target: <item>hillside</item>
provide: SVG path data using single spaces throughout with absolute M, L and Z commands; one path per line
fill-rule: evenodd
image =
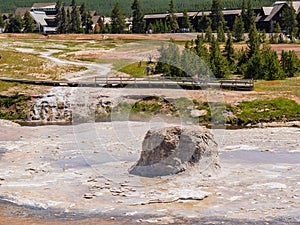
M 77 4 L 79 5 L 83 2 L 85 2 L 90 10 L 95 10 L 101 15 L 109 15 L 115 3 L 118 1 L 122 8 L 124 14 L 129 16 L 131 11 L 130 7 L 133 1 L 134 0 L 109 0 L 105 1 L 93 0 L 77 0 Z M 211 0 L 188 0 L 184 1 L 180 0 L 173 0 L 178 10 L 181 11 L 186 8 L 190 11 L 198 11 L 210 9 L 211 4 Z M 12 13 L 18 7 L 30 7 L 33 3 L 38 2 L 56 2 L 56 0 L 52 1 L 46 0 L 2 0 L 0 6 L 0 12 L 5 13 Z M 150 13 L 165 12 L 168 8 L 169 0 L 140 0 L 142 6 L 145 13 Z M 223 0 L 224 8 L 240 8 L 242 0 Z M 254 8 L 258 7 L 271 5 L 275 0 L 252 0 Z M 72 0 L 66 0 L 64 4 L 70 4 Z

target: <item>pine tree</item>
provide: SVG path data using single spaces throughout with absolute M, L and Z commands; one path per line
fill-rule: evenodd
M 79 9 L 81 17 L 81 20 L 82 22 L 86 20 L 85 15 L 86 17 L 86 11 L 87 11 L 85 3 L 82 3 Z
M 159 29 L 161 33 L 165 33 L 166 32 L 165 29 L 164 23 L 160 18 L 159 23 Z
M 145 25 L 144 14 L 142 12 L 139 0 L 134 0 L 133 4 L 132 4 L 131 8 L 133 11 L 132 31 L 134 33 L 144 33 L 145 31 Z
M 204 38 L 199 35 L 198 35 L 196 40 L 195 41 L 195 45 L 194 49 L 196 54 L 201 58 L 204 62 L 209 63 L 209 53 L 207 48 L 204 44 Z
M 276 32 L 275 34 L 271 34 L 270 38 L 269 39 L 269 43 L 272 44 L 277 44 L 278 42 L 278 35 Z
M 283 33 L 282 32 L 281 27 L 278 21 L 275 26 L 274 33 L 276 34 L 272 34 L 269 40 L 270 43 L 273 44 L 277 44 L 279 41 L 279 34 Z
M 166 20 L 164 20 L 164 27 L 165 33 L 171 32 L 170 31 L 170 26 L 169 28 L 168 24 Z
M 232 65 L 234 62 L 234 53 L 235 55 L 234 51 L 232 38 L 231 33 L 228 33 L 227 35 L 227 39 L 224 51 L 225 51 L 225 54 L 226 58 L 230 65 Z
M 62 15 L 62 2 L 59 0 L 56 3 L 55 7 L 56 11 L 55 21 L 56 27 L 56 32 L 58 33 L 62 33 L 61 29 Z
M 218 42 L 225 42 L 226 39 L 223 27 L 221 26 L 219 26 L 217 30 L 217 38 Z
M 262 55 L 264 56 L 262 59 L 263 69 L 261 72 L 261 74 L 263 74 L 261 78 L 268 80 L 272 80 L 283 79 L 283 72 L 278 59 L 277 53 L 274 50 L 273 51 L 269 45 L 264 45 L 262 51 Z
M 177 18 L 175 14 L 176 12 L 176 10 L 173 0 L 170 0 L 169 7 L 169 11 L 168 24 L 170 28 L 171 32 L 175 33 L 176 32 L 178 31 L 179 27 L 177 20 Z
M 171 65 L 170 69 L 171 74 L 169 75 L 172 76 L 177 77 L 182 75 L 182 72 L 180 68 L 181 62 L 181 57 L 179 47 L 172 42 L 169 44 L 168 53 L 168 64 Z
M 0 15 L 0 28 L 4 28 L 5 27 L 5 23 L 2 15 Z
M 71 7 L 72 5 L 71 17 L 70 28 L 70 32 L 73 33 L 80 33 L 81 25 L 81 19 L 80 12 L 78 8 L 75 0 L 72 0 Z
M 297 18 L 296 12 L 293 6 L 293 2 L 291 1 L 287 1 L 288 7 L 284 9 L 283 14 L 283 21 L 284 27 L 286 31 L 289 36 L 290 40 L 294 41 L 293 40 L 294 37 L 297 32 L 297 21 L 296 16 Z
M 34 21 L 29 12 L 27 10 L 24 16 L 24 32 L 27 33 L 32 33 L 34 30 Z
M 154 24 L 150 23 L 148 26 L 148 29 L 146 29 L 150 32 L 155 33 L 156 32 L 156 28 Z
M 235 41 L 239 42 L 244 40 L 244 24 L 242 18 L 242 17 L 237 16 L 235 19 L 233 26 L 233 36 L 235 40 Z
M 241 18 L 244 25 L 244 29 L 245 29 L 245 25 L 247 22 L 247 14 L 246 5 L 246 1 L 244 0 L 242 0 L 241 11 Z
M 81 25 L 84 30 L 85 33 L 85 27 L 87 22 L 87 18 L 88 16 L 86 7 L 85 3 L 82 3 L 80 7 L 79 8 L 80 17 Z
M 211 42 L 213 34 L 211 26 L 211 24 L 209 24 L 207 30 L 205 34 L 205 39 L 207 42 Z
M 277 22 L 275 27 L 274 32 L 278 34 L 282 33 L 282 30 L 280 25 L 279 22 Z
M 85 24 L 84 22 L 85 28 L 85 30 L 84 30 L 86 34 L 88 34 L 92 32 L 93 28 L 93 24 L 92 17 L 90 11 L 87 11 L 86 14 L 87 14 Z
M 248 48 L 249 48 L 248 53 L 248 57 L 250 58 L 254 55 L 258 53 L 260 49 L 260 37 L 255 25 L 256 24 L 252 25 L 251 25 L 249 33 Z
M 164 75 L 169 76 L 177 77 L 182 75 L 182 71 L 180 70 L 181 64 L 181 57 L 180 52 L 178 46 L 170 42 L 167 48 L 163 46 L 158 50 L 160 54 L 157 65 L 156 66 L 155 71 L 159 73 L 164 73 Z
M 69 9 L 67 9 L 66 18 L 66 33 L 70 33 L 71 25 L 71 14 Z
M 263 59 L 261 53 L 262 52 L 258 52 L 250 58 L 245 64 L 244 78 L 249 79 L 262 79 L 263 71 Z
M 260 41 L 261 43 L 265 43 L 266 41 L 266 37 L 267 39 L 266 35 L 266 31 L 264 30 L 260 33 L 259 37 L 260 35 Z
M 212 40 L 210 44 L 210 66 L 211 70 L 216 78 L 225 78 L 229 73 L 229 66 L 227 61 L 222 54 L 218 43 L 215 37 L 213 36 L 212 35 Z
M 21 33 L 23 28 L 23 22 L 22 18 L 18 15 L 14 17 L 12 14 L 10 15 L 9 16 L 9 21 L 5 29 L 5 32 L 10 33 Z
M 64 33 L 63 34 L 67 33 L 67 25 L 68 27 L 67 16 L 65 10 L 65 9 L 63 6 L 61 10 L 61 14 L 60 29 L 60 33 Z
M 181 61 L 181 65 L 182 73 L 181 75 L 186 77 L 190 77 L 194 76 L 197 72 L 198 68 L 197 67 L 197 63 L 195 62 L 196 58 L 194 53 L 191 51 L 188 43 L 187 42 L 183 51 L 182 50 Z
M 255 24 L 255 15 L 252 4 L 252 0 L 248 0 L 247 5 L 246 15 L 244 23 L 245 29 L 246 32 L 250 32 L 250 30 L 251 26 Z
M 295 53 L 296 52 L 291 50 L 287 52 L 286 52 L 283 50 L 281 54 L 281 58 L 280 63 L 284 73 L 285 77 L 294 77 L 299 70 L 299 60 L 296 55 Z
M 202 14 L 199 20 L 198 21 L 197 31 L 200 32 L 206 32 L 206 31 L 208 27 L 208 25 L 212 23 L 210 18 L 202 12 Z
M 82 5 L 80 7 L 80 11 L 82 26 L 84 29 L 84 33 L 88 34 L 91 33 L 92 29 L 92 23 L 93 25 L 92 18 L 92 17 L 89 11 L 87 11 L 85 4 L 86 3 L 82 3 Z
M 225 20 L 223 15 L 223 11 L 222 0 L 213 0 L 212 3 L 211 11 L 212 25 L 212 30 L 215 31 L 217 30 L 219 26 L 222 26 L 224 30 L 225 26 Z
M 104 31 L 101 33 L 112 33 L 112 26 L 108 23 L 106 23 L 104 27 L 105 27 Z
M 120 7 L 118 2 L 117 2 L 114 7 L 111 13 L 111 21 L 112 19 L 111 26 L 111 32 L 114 33 L 123 33 L 125 28 L 125 21 L 123 15 L 123 14 Z
M 162 33 L 161 29 L 161 25 L 159 20 L 156 20 L 155 23 L 155 28 L 156 28 L 155 32 L 158 33 Z
M 186 31 L 190 32 L 191 30 L 192 32 L 192 27 L 189 16 L 188 17 L 188 13 L 186 9 L 185 9 L 183 13 L 183 19 L 181 24 L 181 28 L 186 29 Z

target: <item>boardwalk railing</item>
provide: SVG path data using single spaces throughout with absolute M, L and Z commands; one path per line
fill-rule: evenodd
M 190 77 L 175 77 L 153 76 L 149 76 L 145 77 L 95 77 L 95 86 L 112 87 L 123 87 L 129 85 L 135 87 L 140 86 L 138 87 L 143 87 L 147 86 L 149 87 L 158 86 L 167 87 L 171 88 L 172 86 L 176 86 L 184 88 L 195 89 L 199 89 L 212 87 L 216 88 L 238 90 L 245 90 L 249 91 L 253 90 L 254 86 L 254 81 L 246 79 L 228 79 L 214 80 L 206 81 L 202 79 L 196 80 Z
M 240 90 L 249 91 L 253 90 L 254 86 L 254 80 L 236 79 L 232 80 L 228 79 L 220 80 L 209 80 L 209 81 L 198 79 L 200 80 L 195 80 L 190 77 L 175 77 L 153 76 L 148 76 L 146 77 L 95 77 L 94 80 L 86 81 L 64 81 L 42 80 L 10 79 L 12 78 L 0 78 L 0 81 L 13 82 L 38 85 L 55 86 L 65 86 L 76 87 L 80 86 L 97 87 L 109 88 L 130 86 L 132 88 L 136 88 L 140 87 L 145 88 L 174 88 L 195 89 L 216 88 L 225 89 Z

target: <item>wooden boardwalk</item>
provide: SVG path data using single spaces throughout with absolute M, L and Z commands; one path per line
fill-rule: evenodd
M 172 89 L 176 88 L 191 89 L 204 89 L 209 88 L 238 90 L 249 91 L 253 90 L 254 86 L 253 80 L 232 79 L 222 80 L 213 80 L 206 82 L 202 80 L 196 81 L 191 78 L 185 77 L 180 78 L 168 77 L 160 77 L 149 76 L 145 77 L 95 77 L 94 80 L 88 81 L 64 81 L 42 80 L 28 80 L 22 79 L 0 78 L 1 81 L 12 82 L 37 85 L 54 86 L 84 87 L 92 87 L 115 88 L 125 87 L 136 88 L 168 88 Z
M 152 87 L 169 88 L 176 88 L 193 89 L 214 88 L 249 91 L 253 90 L 254 86 L 254 80 L 239 79 L 213 80 L 208 82 L 202 81 L 196 81 L 191 78 L 187 77 L 176 77 L 178 78 L 170 77 L 154 77 L 148 76 L 146 77 L 95 77 L 95 84 L 106 87 L 124 87 L 130 85 L 130 87 L 143 87 L 148 88 L 146 87 L 154 88 Z

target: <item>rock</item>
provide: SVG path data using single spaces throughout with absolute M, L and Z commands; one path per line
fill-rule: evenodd
M 63 102 L 58 102 L 57 104 L 57 108 L 60 109 L 64 109 L 65 107 L 65 103 Z
M 207 113 L 207 110 L 197 110 L 195 109 L 191 111 L 191 117 L 193 117 L 194 118 L 203 116 L 207 115 L 208 111 Z
M 217 145 L 210 131 L 204 127 L 194 126 L 183 127 L 177 126 L 172 127 L 154 129 L 154 128 L 148 131 L 143 141 L 141 156 L 137 163 L 129 171 L 131 174 L 148 177 L 165 176 L 179 173 L 191 169 L 196 169 L 196 171 L 202 174 L 207 174 L 218 171 L 220 167 L 219 162 L 219 158 Z
M 86 199 L 91 199 L 96 195 L 94 195 L 90 193 L 85 193 L 83 197 Z

